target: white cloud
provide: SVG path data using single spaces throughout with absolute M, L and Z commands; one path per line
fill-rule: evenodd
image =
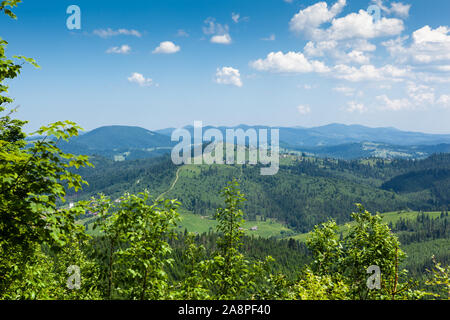
M 229 29 L 228 25 L 223 25 L 218 23 L 217 24 L 215 19 L 211 17 L 209 17 L 203 22 L 208 26 L 204 26 L 203 29 L 204 34 L 208 35 L 215 34 L 223 34 L 228 33 Z
M 354 50 L 347 54 L 348 61 L 353 62 L 355 62 L 359 64 L 368 64 L 370 61 L 369 57 L 368 57 L 361 51 Z
M 405 18 L 409 16 L 409 13 L 411 6 L 410 4 L 405 4 L 397 2 L 393 2 L 391 5 L 391 11 L 401 17 Z
M 445 72 L 450 72 L 450 65 L 443 65 L 435 67 L 437 68 L 437 70 Z
M 435 92 L 435 88 L 422 84 L 418 84 L 414 82 L 409 81 L 406 86 L 406 91 L 407 97 L 400 99 L 391 99 L 384 95 L 379 96 L 375 97 L 382 103 L 381 110 L 390 110 L 394 111 L 422 109 L 423 110 L 428 109 L 432 106 L 439 105 L 442 107 L 450 107 L 450 96 L 443 95 L 438 99 L 436 100 Z
M 142 74 L 135 72 L 129 78 L 128 76 L 128 81 L 132 83 L 136 83 L 140 85 L 138 86 L 144 87 L 148 87 L 153 85 L 153 80 L 149 78 L 145 78 Z
M 109 48 L 106 52 L 109 53 L 122 54 L 126 54 L 130 53 L 131 49 L 131 47 L 130 46 L 125 44 L 119 47 L 118 46 Z
M 450 43 L 450 35 L 448 35 L 450 29 L 445 26 L 441 26 L 435 29 L 434 30 L 427 25 L 413 33 L 413 39 L 416 44 L 429 43 Z
M 314 42 L 310 41 L 305 45 L 304 50 L 305 54 L 309 56 L 323 56 L 327 54 L 325 53 L 336 52 L 332 50 L 337 49 L 338 43 L 339 42 L 335 41 L 331 40 L 332 41 L 324 41 Z
M 355 95 L 356 90 L 357 89 L 348 87 L 342 86 L 337 87 L 333 88 L 334 91 L 341 93 L 347 96 L 351 96 Z
M 441 95 L 437 102 L 437 103 L 443 107 L 448 108 L 450 108 L 450 95 Z
M 141 37 L 142 35 L 139 31 L 135 30 L 123 29 L 114 30 L 110 28 L 106 29 L 98 29 L 93 31 L 93 35 L 94 34 L 103 38 L 107 38 L 115 36 L 124 35 L 130 36 Z
M 351 39 L 352 38 L 368 39 L 388 36 L 394 36 L 400 34 L 404 29 L 403 21 L 395 18 L 390 19 L 384 17 L 377 21 L 375 21 L 371 15 L 366 10 L 360 10 L 359 13 L 351 13 L 344 17 L 333 20 L 329 29 L 327 29 L 320 33 L 320 36 L 335 40 Z
M 351 43 L 347 45 L 355 50 L 356 50 L 364 52 L 371 52 L 375 51 L 377 47 L 373 44 L 369 42 L 365 39 L 358 39 L 351 42 Z
M 399 111 L 407 109 L 410 109 L 412 106 L 408 99 L 405 98 L 401 99 L 394 99 L 392 100 L 385 95 L 375 97 L 382 103 L 381 109 L 384 110 Z
M 365 10 L 361 10 L 357 13 L 352 13 L 340 18 L 335 18 L 340 13 L 346 4 L 346 0 L 339 0 L 329 9 L 326 2 L 320 2 L 299 11 L 290 21 L 290 29 L 298 33 L 303 33 L 310 39 L 317 41 L 333 40 L 356 39 L 368 39 L 386 36 L 391 36 L 400 34 L 404 29 L 404 25 L 402 20 L 394 18 L 386 18 L 384 17 L 377 21 Z M 328 21 L 332 25 L 328 28 L 323 29 L 319 27 Z
M 354 82 L 365 81 L 378 81 L 382 80 L 401 81 L 409 75 L 410 69 L 401 69 L 391 65 L 386 65 L 382 67 L 378 68 L 373 65 L 363 65 L 359 68 L 342 64 L 335 66 L 333 70 L 333 75 L 339 79 L 343 79 Z
M 216 35 L 212 37 L 211 36 L 210 42 L 218 44 L 231 44 L 232 40 L 230 35 L 228 34 L 225 34 L 221 35 Z
M 337 15 L 342 11 L 346 4 L 346 0 L 339 0 L 330 8 L 328 8 L 328 4 L 325 2 L 319 2 L 300 11 L 291 19 L 290 24 L 290 30 L 297 32 L 304 32 L 310 36 L 314 37 L 318 27 L 324 23 L 329 22 Z
M 216 23 L 214 18 L 210 17 L 203 22 L 207 25 L 202 28 L 204 34 L 208 35 L 216 33 L 217 31 L 221 33 L 228 32 L 228 28 L 225 29 L 221 24 Z
M 161 42 L 158 47 L 153 50 L 153 53 L 156 54 L 172 54 L 177 52 L 180 51 L 180 47 L 174 44 L 173 42 L 169 41 L 163 41 L 165 42 Z
M 400 2 L 392 2 L 390 8 L 384 5 L 384 1 L 382 0 L 372 0 L 372 2 L 376 4 L 382 11 L 388 14 L 394 14 L 403 18 L 407 18 L 409 15 L 409 13 L 411 6 L 410 4 L 404 4 Z
M 430 105 L 435 103 L 435 89 L 431 87 L 424 85 L 417 85 L 416 83 L 410 82 L 409 81 L 407 88 L 407 92 L 412 101 L 418 106 L 422 106 L 423 107 L 427 105 Z
M 217 24 L 215 19 L 211 17 L 209 17 L 203 22 L 207 25 L 203 27 L 203 31 L 205 35 L 212 35 L 210 42 L 218 44 L 230 44 L 232 41 L 231 37 L 229 33 L 229 29 L 228 25 L 222 25 L 218 23 Z
M 273 52 L 269 53 L 265 59 L 259 59 L 250 63 L 250 66 L 257 70 L 262 71 L 267 71 L 279 73 L 305 73 L 312 72 L 325 73 L 331 70 L 322 62 L 314 60 L 310 61 L 301 53 L 293 52 L 289 52 L 285 54 L 281 52 Z
M 367 108 L 363 105 L 365 104 L 354 102 L 356 101 L 351 101 L 350 103 L 349 101 L 346 111 L 352 113 L 357 112 L 362 113 L 367 112 Z
M 219 84 L 225 84 L 234 85 L 238 87 L 242 87 L 244 85 L 243 84 L 240 78 L 240 73 L 238 69 L 235 69 L 231 67 L 223 67 L 221 68 L 217 68 L 215 81 Z
M 310 41 L 304 46 L 304 53 L 310 57 L 325 57 L 334 59 L 336 62 L 345 64 L 349 63 L 364 64 L 370 64 L 370 56 L 366 52 L 376 51 L 376 46 L 372 44 L 365 39 L 352 39 L 350 40 L 340 41 L 332 40 L 320 41 L 316 42 Z
M 422 64 L 428 64 L 443 61 L 450 61 L 450 28 L 443 26 L 433 29 L 427 25 L 413 32 L 412 37 L 412 42 L 409 47 L 405 46 L 405 43 L 408 37 L 402 37 L 382 43 L 387 49 L 393 57 L 397 58 L 397 60 L 404 63 L 409 60 L 415 63 Z
M 298 107 L 297 105 L 297 110 L 301 115 L 305 115 L 311 113 L 311 108 L 309 106 L 305 105 L 299 105 Z

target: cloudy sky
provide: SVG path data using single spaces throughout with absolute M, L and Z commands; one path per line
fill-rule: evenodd
M 53 121 L 70 119 L 77 122 L 86 129 L 115 124 L 136 125 L 151 129 L 189 125 L 198 120 L 205 124 L 218 125 L 256 124 L 278 126 L 314 126 L 332 123 L 361 124 L 373 127 L 394 127 L 405 130 L 450 134 L 450 0 L 365 0 L 308 1 L 304 0 L 217 1 L 197 0 L 108 1 L 104 0 L 38 1 L 25 0 L 15 11 L 19 19 L 15 21 L 0 16 L 0 36 L 9 41 L 8 55 L 17 54 L 35 58 L 42 67 L 39 71 L 26 65 L 20 78 L 10 82 L 10 93 L 19 107 L 19 117 L 30 121 L 28 132 Z M 81 30 L 68 30 L 66 23 L 68 5 L 77 4 L 81 10 Z

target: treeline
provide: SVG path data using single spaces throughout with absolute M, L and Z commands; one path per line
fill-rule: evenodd
M 427 279 L 428 270 L 433 269 L 433 262 L 429 255 L 434 255 L 437 260 L 446 265 L 450 264 L 450 252 L 448 249 L 450 246 L 450 219 L 447 211 L 443 211 L 440 216 L 433 219 L 429 215 L 422 213 L 418 215 L 416 219 L 411 220 L 402 218 L 394 224 L 390 223 L 389 226 L 396 234 L 400 242 L 408 255 L 403 264 L 404 267 L 409 271 L 411 276 L 417 279 Z
M 450 238 L 450 222 L 448 212 L 442 212 L 440 217 L 434 219 L 424 213 L 419 214 L 415 220 L 411 220 L 402 218 L 398 221 L 394 225 L 390 224 L 392 231 L 397 233 L 398 236 L 401 243 L 405 245 L 415 242 L 420 242 L 444 238 Z
M 305 243 L 292 239 L 284 239 L 282 240 L 274 238 L 251 237 L 243 235 L 242 238 L 242 245 L 238 250 L 251 261 L 257 261 L 265 259 L 268 256 L 272 256 L 274 260 L 268 267 L 271 273 L 279 272 L 285 275 L 289 280 L 294 280 L 300 270 L 312 261 L 312 256 Z M 174 260 L 173 266 L 170 270 L 169 276 L 174 280 L 179 280 L 185 277 L 186 267 L 185 253 L 187 249 L 186 244 L 187 240 L 190 235 L 186 230 L 184 233 L 178 235 L 177 239 L 171 239 L 169 242 L 173 250 L 171 256 Z M 196 235 L 192 237 L 196 245 L 201 246 L 205 248 L 205 256 L 212 257 L 215 250 L 217 250 L 217 241 L 220 236 L 217 232 L 209 232 Z

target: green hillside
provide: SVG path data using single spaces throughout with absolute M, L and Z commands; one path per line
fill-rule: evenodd
M 356 203 L 363 203 L 371 212 L 386 212 L 402 210 L 438 211 L 448 205 L 447 199 L 441 196 L 444 190 L 433 185 L 411 192 L 397 192 L 383 189 L 384 183 L 399 176 L 425 168 L 435 168 L 441 170 L 450 167 L 450 157 L 446 155 L 437 155 L 420 161 L 404 160 L 384 160 L 378 159 L 350 161 L 304 157 L 297 155 L 282 155 L 279 172 L 273 176 L 260 176 L 260 166 L 240 165 L 186 165 L 179 167 L 172 164 L 170 157 L 121 162 L 116 162 L 97 157 L 93 159 L 96 168 L 82 169 L 78 171 L 90 184 L 79 193 L 69 192 L 68 201 L 85 199 L 100 193 L 116 198 L 126 192 L 135 193 L 147 189 L 153 197 L 177 198 L 181 203 L 185 211 L 201 216 L 212 216 L 223 203 L 218 193 L 233 177 L 238 179 L 247 199 L 244 208 L 247 221 L 256 221 L 257 217 L 261 217 L 274 220 L 296 232 L 307 232 L 315 225 L 333 217 L 339 223 L 344 223 L 350 219 L 348 213 L 353 211 Z M 178 170 L 178 179 L 175 183 Z
M 441 212 L 429 212 L 407 211 L 396 211 L 394 212 L 380 213 L 383 222 L 389 224 L 394 224 L 403 219 L 411 221 L 417 219 L 418 216 L 423 213 L 433 219 L 439 217 L 441 214 Z M 289 238 L 303 242 L 305 242 L 307 238 L 309 233 L 301 233 Z M 339 226 L 339 232 L 346 233 L 352 223 L 352 222 L 340 225 Z

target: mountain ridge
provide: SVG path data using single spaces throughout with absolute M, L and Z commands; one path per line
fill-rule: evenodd
M 350 143 L 360 143 L 365 142 L 384 143 L 402 146 L 421 145 L 432 145 L 446 143 L 450 143 L 450 134 L 436 134 L 408 131 L 404 131 L 391 127 L 380 127 L 374 128 L 356 124 L 350 125 L 336 123 L 332 123 L 327 125 L 309 128 L 253 125 L 240 124 L 236 126 L 204 126 L 203 131 L 212 128 L 220 130 L 224 134 L 226 129 L 240 129 L 247 130 L 251 128 L 258 129 L 280 129 L 280 142 L 291 146 L 304 147 L 333 146 Z M 154 131 L 166 135 L 172 134 L 170 128 L 166 129 L 156 130 Z M 182 127 L 193 134 L 193 125 Z
M 390 158 L 423 158 L 432 154 L 450 152 L 450 134 L 431 134 L 403 131 L 390 127 L 373 128 L 357 125 L 347 125 L 335 123 L 324 126 L 309 128 L 253 126 L 243 124 L 233 127 L 225 127 L 203 126 L 203 132 L 210 128 L 218 129 L 225 139 L 227 129 L 241 129 L 245 131 L 249 129 L 268 129 L 268 135 L 271 129 L 280 129 L 280 147 L 286 152 L 292 151 L 304 152 L 321 157 L 330 157 L 348 159 L 375 157 Z M 148 158 L 168 153 L 179 142 L 171 141 L 171 135 L 175 128 L 169 128 L 152 131 L 138 126 L 113 125 L 96 128 L 72 139 L 69 143 L 62 142 L 58 143 L 64 151 L 72 153 L 92 155 L 96 154 L 108 157 L 117 161 Z M 191 124 L 184 127 L 194 137 L 194 128 Z

